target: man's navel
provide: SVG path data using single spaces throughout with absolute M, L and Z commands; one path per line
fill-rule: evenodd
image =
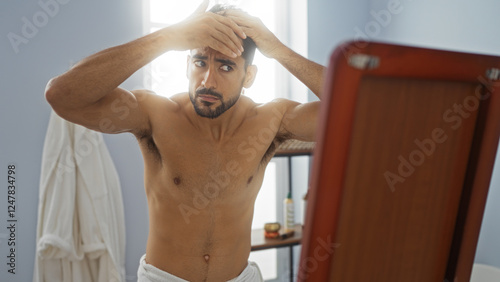
M 247 179 L 247 184 L 250 184 L 252 182 L 253 178 L 253 176 L 250 176 L 248 180 Z
M 206 262 L 207 264 L 208 262 L 210 258 L 210 257 L 207 253 L 206 255 L 205 253 L 204 258 Z

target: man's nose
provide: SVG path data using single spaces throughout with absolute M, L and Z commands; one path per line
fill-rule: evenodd
M 211 88 L 216 89 L 217 87 L 217 83 L 215 77 L 215 72 L 210 66 L 205 73 L 204 78 L 202 82 L 203 86 L 207 88 Z

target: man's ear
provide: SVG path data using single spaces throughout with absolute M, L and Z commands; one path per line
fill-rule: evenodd
M 189 74 L 191 70 L 190 69 L 190 64 L 191 56 L 189 55 L 187 55 L 187 61 L 186 74 L 186 78 L 190 79 L 189 78 Z
M 246 88 L 250 88 L 253 83 L 255 79 L 257 72 L 257 66 L 253 65 L 249 65 L 247 68 L 244 80 L 243 87 Z

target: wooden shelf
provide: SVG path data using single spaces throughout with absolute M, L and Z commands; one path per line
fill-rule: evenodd
M 306 142 L 293 139 L 291 139 L 282 143 L 279 147 L 275 154 L 275 157 L 286 156 L 308 155 L 312 155 L 316 142 Z
M 265 238 L 264 233 L 264 229 L 256 229 L 252 230 L 251 237 L 251 251 L 254 251 L 275 248 L 292 246 L 300 244 L 302 237 L 302 225 L 298 224 L 294 226 L 294 235 L 288 238 L 284 239 L 277 239 L 279 238 L 273 239 Z M 283 232 L 280 230 L 280 234 Z

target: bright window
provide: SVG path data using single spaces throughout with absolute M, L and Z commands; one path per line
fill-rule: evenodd
M 186 77 L 186 68 L 188 51 L 179 52 L 175 51 L 165 53 L 150 64 L 150 83 L 151 89 L 160 95 L 168 97 L 183 92 L 187 91 L 188 81 Z M 161 28 L 178 22 L 188 17 L 199 4 L 200 0 L 167 1 L 163 0 L 150 0 L 147 8 L 149 12 L 148 33 L 153 32 Z M 258 66 L 258 72 L 256 80 L 252 87 L 245 90 L 245 94 L 252 98 L 255 102 L 261 103 L 269 101 L 276 97 L 276 76 L 277 62 L 266 58 L 261 53 L 256 52 L 254 60 L 254 64 Z M 275 6 L 273 1 L 265 0 L 227 1 L 230 4 L 238 4 L 238 7 L 251 14 L 260 18 L 272 32 L 276 32 Z
M 214 3 L 221 3 L 234 5 L 254 16 L 259 17 L 270 30 L 285 44 L 303 55 L 307 52 L 307 27 L 306 23 L 307 7 L 307 0 L 233 0 L 219 1 L 211 1 L 210 8 Z M 300 102 L 306 102 L 306 88 L 293 78 L 275 61 L 265 57 L 257 51 L 253 62 L 258 68 L 257 78 L 251 88 L 245 90 L 245 94 L 258 103 L 268 102 L 275 98 L 280 97 L 292 98 Z M 187 56 L 189 51 L 182 52 L 168 52 L 154 60 L 147 68 L 145 80 L 145 85 L 160 95 L 168 97 L 188 90 L 188 81 L 186 77 Z M 267 168 L 263 184 L 256 201 L 252 228 L 262 228 L 265 222 L 281 221 L 282 215 L 282 202 L 288 190 L 288 183 L 284 180 L 287 176 L 282 177 L 287 168 L 283 161 L 272 160 Z M 150 0 L 144 2 L 145 33 L 151 33 L 161 28 L 181 21 L 188 17 L 201 2 L 201 0 Z M 287 278 L 289 273 L 287 257 L 287 252 L 272 249 L 256 252 L 252 252 L 249 259 L 256 262 L 259 266 L 266 281 L 282 281 Z

